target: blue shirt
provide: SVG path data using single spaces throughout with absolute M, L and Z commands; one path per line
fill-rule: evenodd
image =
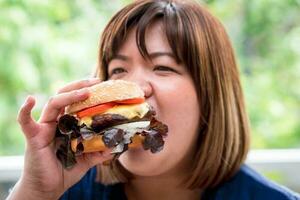
M 284 187 L 278 185 L 268 180 L 244 164 L 239 171 L 228 181 L 213 189 L 206 190 L 203 194 L 199 195 L 199 199 L 204 200 L 300 200 L 300 195 Z M 61 200 L 120 200 L 127 199 L 123 189 L 123 184 L 118 184 L 107 186 L 105 186 L 99 183 L 95 182 L 96 172 L 96 168 L 94 167 L 88 171 L 84 177 L 76 184 L 66 191 L 60 199 Z

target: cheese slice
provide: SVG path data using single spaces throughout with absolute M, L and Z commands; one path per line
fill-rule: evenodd
M 148 104 L 144 102 L 145 103 L 140 104 L 126 105 L 117 105 L 112 108 L 109 109 L 105 112 L 102 114 L 118 114 L 123 116 L 129 119 L 131 119 L 135 117 L 137 117 L 141 118 L 149 111 L 150 107 Z
M 129 119 L 131 119 L 135 117 L 137 117 L 141 118 L 145 116 L 150 109 L 150 105 L 145 102 L 141 104 L 123 105 L 117 105 L 109 109 L 103 113 L 101 114 L 118 114 L 123 116 Z M 79 124 L 80 125 L 82 125 L 84 123 L 87 127 L 91 127 L 92 121 L 92 116 L 88 116 L 80 119 Z

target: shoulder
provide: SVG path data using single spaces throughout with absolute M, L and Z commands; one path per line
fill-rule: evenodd
M 285 187 L 279 185 L 267 179 L 249 167 L 244 164 L 239 171 L 228 181 L 222 184 L 213 190 L 209 191 L 211 197 L 213 196 L 213 198 L 208 198 L 209 199 L 219 200 L 224 199 L 229 199 L 258 200 L 262 199 L 283 200 L 300 200 L 300 195 L 296 193 Z
M 100 183 L 96 182 L 95 181 L 97 170 L 96 172 L 96 167 L 93 167 L 87 172 L 81 180 L 66 191 L 60 198 L 60 200 L 83 200 L 81 199 L 90 200 L 103 200 L 114 199 L 114 194 L 117 194 L 113 191 L 121 190 L 122 189 L 120 185 L 114 185 L 106 186 Z

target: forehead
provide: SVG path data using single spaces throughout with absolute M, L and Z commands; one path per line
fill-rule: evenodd
M 162 22 L 158 21 L 154 21 L 156 22 L 153 22 L 146 28 L 145 33 L 145 42 L 146 48 L 149 53 L 159 51 L 168 52 L 172 52 L 172 50 L 168 42 L 167 35 L 166 37 L 165 29 Z M 124 54 L 128 53 L 128 49 L 138 48 L 138 41 L 136 38 L 137 31 L 137 27 L 136 26 L 132 28 L 131 28 L 128 33 L 125 39 L 118 50 L 116 52 Z

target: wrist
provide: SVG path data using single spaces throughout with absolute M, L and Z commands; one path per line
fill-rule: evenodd
M 30 185 L 26 184 L 21 180 L 19 180 L 12 189 L 9 194 L 9 195 L 6 200 L 17 200 L 21 199 L 40 200 L 40 199 L 47 200 L 55 200 L 59 199 L 60 195 L 59 195 L 54 192 L 44 192 L 33 189 Z

